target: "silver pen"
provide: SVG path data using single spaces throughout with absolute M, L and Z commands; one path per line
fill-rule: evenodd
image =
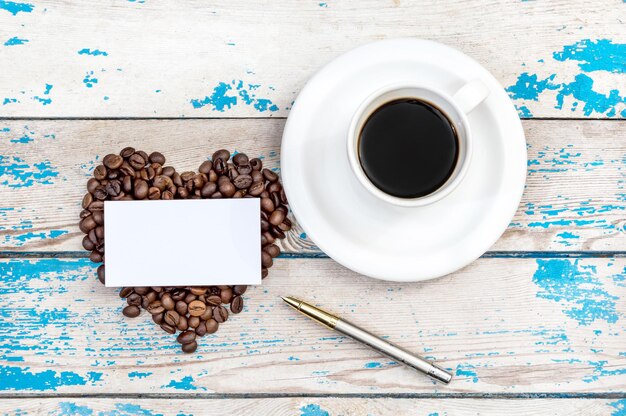
M 323 310 L 293 297 L 281 297 L 285 302 L 301 313 L 328 328 L 337 331 L 362 343 L 389 357 L 417 370 L 425 374 L 435 380 L 448 385 L 452 378 L 452 374 L 419 356 L 397 346 L 361 328 Z

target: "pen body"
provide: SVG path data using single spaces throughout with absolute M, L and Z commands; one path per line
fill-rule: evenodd
M 447 385 L 452 378 L 452 374 L 422 358 L 387 341 L 355 325 L 343 320 L 338 319 L 334 327 L 335 330 L 352 338 L 368 346 L 393 359 L 426 374 L 430 377 Z

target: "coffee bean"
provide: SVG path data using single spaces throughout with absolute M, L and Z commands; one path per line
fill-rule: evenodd
M 147 295 L 151 290 L 151 288 L 147 287 L 143 286 L 145 287 L 135 287 L 134 290 L 137 293 L 143 296 L 143 295 Z
M 122 298 L 126 298 L 131 294 L 133 293 L 133 288 L 129 287 L 124 287 L 120 290 L 119 295 Z
M 124 161 L 124 162 L 120 168 L 119 167 L 119 172 L 124 176 L 130 176 L 134 177 L 135 173 L 135 171 L 131 165 L 126 161 Z
M 279 207 L 281 203 L 280 198 L 280 196 L 278 192 L 272 192 L 270 195 L 270 197 L 274 205 L 274 207 Z
M 283 239 L 286 237 L 285 233 L 278 227 L 276 226 L 272 226 L 270 232 L 275 238 Z
M 125 193 L 131 193 L 133 188 L 133 178 L 130 176 L 125 176 L 122 181 L 122 189 L 123 189 Z
M 209 160 L 207 160 L 202 163 L 199 168 L 199 172 L 208 175 L 211 170 L 213 166 L 213 162 Z
M 205 325 L 207 332 L 205 333 L 210 334 L 214 333 L 218 330 L 219 326 L 219 323 L 214 319 L 210 319 L 205 322 Z
M 206 298 L 207 305 L 208 304 L 212 306 L 217 306 L 221 304 L 221 296 L 216 295 L 212 295 Z
M 243 198 L 245 195 L 245 191 L 243 190 L 239 190 L 235 192 L 232 197 L 234 199 Z
M 202 189 L 206 181 L 204 178 L 206 177 L 204 176 L 206 175 L 196 174 L 193 179 L 192 182 L 193 180 L 194 189 Z
M 236 189 L 234 185 L 229 181 L 225 182 L 223 182 L 219 187 L 219 191 L 223 196 L 227 197 L 231 197 L 236 191 Z
M 273 261 L 271 255 L 264 251 L 262 251 L 261 256 L 262 263 L 263 267 L 269 268 L 270 267 L 273 265 Z
M 236 296 L 231 300 L 230 307 L 232 313 L 236 314 L 240 313 L 243 309 L 243 298 L 240 296 Z
M 135 149 L 132 147 L 124 147 L 120 153 L 120 156 L 124 157 L 122 158 L 127 158 L 131 156 L 131 155 L 135 153 Z
M 163 167 L 162 174 L 163 175 L 172 178 L 175 172 L 176 174 L 175 168 L 174 168 L 170 166 L 165 166 L 167 167 Z
M 110 180 L 105 187 L 105 191 L 106 190 L 108 195 L 112 197 L 118 196 L 122 190 L 122 186 L 120 181 L 118 180 Z
M 262 167 L 262 161 L 258 158 L 254 158 L 249 160 L 249 164 L 252 168 L 253 170 L 257 171 L 261 171 Z
M 105 200 L 106 199 L 108 195 L 104 186 L 100 185 L 94 190 L 93 194 L 95 198 L 101 201 Z
M 164 155 L 159 152 L 154 152 L 150 154 L 148 160 L 152 163 L 158 163 L 162 165 L 164 164 L 166 159 L 165 159 Z
M 208 289 L 207 287 L 198 286 L 196 287 L 192 287 L 190 288 L 190 292 L 194 295 L 198 296 L 206 294 Z
M 224 175 L 228 172 L 228 167 L 227 162 L 221 159 L 217 159 L 213 161 L 213 168 L 215 171 L 217 175 Z
M 145 161 L 147 161 L 149 157 L 148 158 L 148 154 L 144 151 L 140 150 L 137 150 L 136 153 L 140 155 Z
M 128 161 L 129 163 L 134 169 L 139 170 L 145 167 L 146 165 L 147 160 L 139 153 L 137 152 L 131 156 L 130 157 Z
M 277 257 L 280 253 L 280 249 L 277 245 L 273 244 L 267 246 L 262 249 L 266 252 L 273 258 Z
M 276 226 L 283 222 L 285 218 L 285 213 L 279 210 L 275 210 L 270 216 L 269 221 L 271 224 Z
M 231 302 L 231 299 L 233 295 L 233 293 L 232 289 L 228 288 L 221 290 L 220 297 L 223 304 L 227 304 Z
M 141 172 L 145 172 L 145 177 L 144 179 L 142 174 L 142 177 L 143 179 L 148 180 L 152 180 L 154 179 L 156 175 L 156 171 L 152 166 L 148 166 Z
M 180 344 L 187 344 L 192 342 L 195 340 L 196 336 L 195 332 L 190 330 L 189 330 L 182 332 L 178 335 L 177 340 Z
M 87 209 L 92 202 L 93 202 L 93 195 L 90 193 L 88 193 L 84 195 L 81 206 L 82 206 L 83 209 Z
M 245 285 L 235 285 L 233 288 L 233 292 L 237 295 L 241 295 L 245 293 L 247 289 L 247 286 Z
M 181 177 L 179 173 L 177 172 L 175 172 L 171 177 L 173 183 L 176 187 L 180 187 L 183 186 L 183 182 Z
M 94 249 L 96 243 L 95 243 L 90 239 L 88 235 L 83 236 L 82 245 L 85 250 L 90 251 Z M 95 231 L 94 234 L 95 236 Z
M 213 199 L 219 199 L 223 198 L 223 197 L 222 193 L 218 191 L 213 194 L 212 194 L 210 198 Z
M 205 312 L 206 308 L 206 304 L 200 300 L 196 300 L 189 303 L 188 308 L 189 314 L 192 316 L 199 316 L 203 314 Z
M 196 341 L 192 341 L 192 342 L 185 344 L 183 344 L 181 348 L 184 353 L 192 353 L 196 351 L 197 349 L 197 343 Z
M 122 157 L 120 155 L 114 154 L 108 154 L 102 159 L 104 166 L 105 166 L 109 169 L 117 169 L 121 166 L 124 161 Z
M 174 198 L 174 197 L 173 193 L 168 190 L 165 190 L 161 195 L 161 199 L 164 200 L 173 200 Z
M 252 183 L 252 179 L 251 175 L 244 174 L 237 176 L 234 180 L 234 184 L 236 188 L 241 189 L 246 189 L 250 187 Z
M 177 325 L 176 326 L 179 331 L 184 331 L 188 329 L 188 322 L 187 318 L 183 315 L 179 315 L 179 320 Z
M 228 318 L 228 310 L 222 306 L 218 306 L 214 309 L 213 314 L 213 318 L 216 322 L 221 323 L 225 322 Z
M 93 193 L 98 186 L 100 185 L 99 180 L 98 180 L 95 178 L 90 178 L 87 183 L 87 190 L 89 193 Z
M 268 213 L 272 213 L 274 211 L 275 207 L 274 203 L 273 202 L 270 198 L 261 198 L 260 206 L 262 210 Z
M 179 321 L 180 317 L 178 313 L 172 310 L 170 310 L 164 313 L 164 322 L 172 326 L 177 326 Z
M 81 220 L 79 224 L 79 228 L 83 233 L 87 233 L 96 227 L 97 225 L 93 217 L 93 215 L 89 215 L 91 216 L 86 217 Z
M 206 329 L 205 322 L 203 321 L 199 323 L 199 324 L 195 330 L 196 334 L 201 337 L 205 335 L 207 331 Z
M 187 314 L 188 308 L 187 304 L 184 301 L 180 300 L 182 301 L 177 301 L 175 305 L 175 309 L 180 315 L 184 315 Z
M 162 323 L 160 327 L 166 332 L 170 334 L 175 334 L 176 332 L 176 328 L 164 322 L 165 323 Z
M 259 196 L 264 190 L 264 186 L 263 182 L 254 182 L 250 187 L 248 190 L 248 193 L 253 196 Z
M 185 183 L 194 178 L 195 174 L 195 172 L 191 171 L 186 171 L 182 173 L 181 172 L 180 177 L 183 183 Z
M 160 300 L 161 300 L 162 305 L 167 311 L 171 311 L 175 309 L 176 303 L 172 298 L 170 294 L 168 293 L 164 293 Z
M 262 236 L 265 240 L 267 244 L 271 244 L 275 242 L 275 237 L 269 232 L 263 232 Z
M 221 149 L 217 151 L 212 155 L 212 160 L 214 164 L 217 159 L 220 159 L 226 162 L 230 159 L 230 152 L 225 149 Z
M 176 302 L 181 301 L 185 298 L 186 294 L 187 294 L 185 290 L 181 288 L 174 288 L 170 293 L 173 300 L 178 301 Z
M 104 209 L 104 202 L 99 200 L 95 200 L 90 204 L 89 209 L 92 212 L 100 210 L 100 211 Z
M 265 279 L 268 275 L 268 269 L 264 267 L 262 269 L 262 274 L 261 272 L 262 279 Z
M 199 325 L 201 320 L 199 317 L 195 316 L 190 316 L 188 319 L 188 326 L 193 329 L 197 328 Z
M 278 175 L 274 172 L 266 168 L 262 170 L 262 172 L 266 180 L 267 180 L 270 182 L 276 182 L 278 179 Z
M 164 314 L 153 314 L 155 315 L 150 315 L 152 316 L 152 320 L 158 325 L 160 325 L 164 323 Z
M 206 321 L 212 318 L 213 314 L 213 310 L 211 307 L 207 307 L 206 311 L 199 317 L 200 319 L 201 320 Z
M 287 218 L 285 218 L 282 223 L 277 226 L 283 231 L 289 231 L 292 227 L 292 225 L 291 220 L 290 220 Z
M 249 160 L 247 155 L 243 153 L 238 153 L 232 157 L 232 159 L 233 163 L 237 166 L 241 165 L 248 164 Z
M 186 188 L 181 186 L 177 188 L 177 195 L 182 199 L 186 199 L 189 197 L 189 193 L 187 189 Z
M 188 304 L 192 302 L 197 299 L 197 296 L 192 293 L 187 293 L 185 296 L 185 298 L 183 300 Z
M 140 199 L 140 200 L 144 199 L 148 196 L 149 188 L 148 183 L 145 181 L 141 179 L 136 179 L 134 185 L 134 195 L 136 199 Z
M 142 296 L 136 293 L 132 293 L 132 294 L 128 296 L 126 300 L 127 300 L 128 305 L 136 306 L 140 306 L 142 302 Z
M 99 266 L 97 270 L 97 274 L 99 281 L 103 284 L 105 284 L 105 268 L 104 264 L 103 264 Z
M 129 305 L 124 308 L 122 312 L 125 316 L 130 318 L 134 318 L 140 315 L 140 308 L 137 306 L 133 305 Z
M 94 178 L 98 180 L 99 181 L 105 179 L 107 175 L 107 171 L 106 167 L 102 165 L 98 165 L 94 170 Z
M 249 175 L 251 174 L 253 170 L 250 164 L 242 164 L 237 167 L 237 172 L 241 175 Z
M 147 309 L 149 313 L 154 314 L 163 313 L 165 310 L 160 300 L 157 300 L 149 304 Z
M 283 187 L 280 192 L 280 197 L 282 204 L 286 205 L 288 204 L 288 200 L 285 192 Z
M 161 198 L 161 191 L 156 187 L 150 187 L 148 191 L 148 199 L 153 200 L 157 200 Z
M 266 220 L 265 219 L 261 219 L 261 230 L 262 232 L 269 231 L 271 226 L 269 222 Z M 266 243 L 267 242 L 263 242 L 264 235 L 262 233 L 262 245 L 265 245 Z

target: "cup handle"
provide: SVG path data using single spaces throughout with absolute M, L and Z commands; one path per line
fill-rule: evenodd
M 464 113 L 468 114 L 477 106 L 487 98 L 490 92 L 489 88 L 479 79 L 474 79 L 463 86 L 453 95 L 453 99 Z

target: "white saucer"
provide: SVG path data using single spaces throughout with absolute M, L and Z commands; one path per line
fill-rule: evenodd
M 456 50 L 436 42 L 412 39 L 395 39 L 368 44 L 341 55 L 315 74 L 300 93 L 290 113 L 283 135 L 281 155 L 281 174 L 290 205 L 300 225 L 318 246 L 333 259 L 356 272 L 379 279 L 398 281 L 418 281 L 446 275 L 465 266 L 487 251 L 506 229 L 520 202 L 526 175 L 526 144 L 520 120 L 508 96 L 492 75 L 477 62 Z M 347 155 L 346 136 L 352 115 L 362 101 L 375 90 L 392 82 L 409 81 L 435 85 L 451 95 L 467 82 L 480 78 L 491 89 L 488 98 L 467 116 L 474 136 L 474 151 L 469 169 L 462 183 L 447 197 L 429 206 L 409 208 L 393 206 L 376 199 L 357 180 L 350 169 Z

